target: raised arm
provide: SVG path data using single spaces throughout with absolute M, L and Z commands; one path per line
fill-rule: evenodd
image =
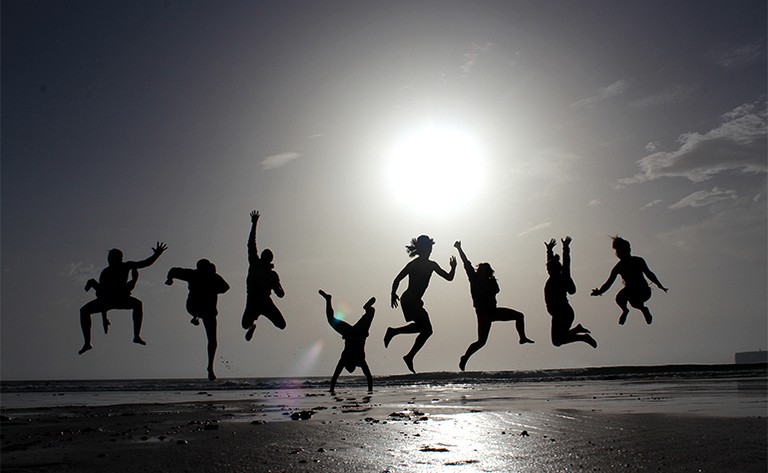
M 650 269 L 644 259 L 641 258 L 642 263 L 643 273 L 646 277 L 658 287 L 667 293 L 668 288 L 664 287 L 660 282 L 657 277 Z
M 260 216 L 259 212 L 254 210 L 250 214 L 251 221 L 251 225 L 247 243 L 248 253 L 248 259 L 249 263 L 253 263 L 258 261 L 258 253 L 256 239 L 257 224 Z
M 450 266 L 450 270 L 451 271 L 447 272 L 440 267 L 437 263 L 433 263 L 434 265 L 434 269 L 435 273 L 439 275 L 448 281 L 452 281 L 454 279 L 457 262 L 456 258 L 452 255 L 449 261 Z
M 547 262 L 555 258 L 554 252 L 554 248 L 556 245 L 556 241 L 553 237 L 549 242 L 545 242 L 545 244 L 547 255 Z
M 167 245 L 161 242 L 157 242 L 155 247 L 152 249 L 153 253 L 151 256 L 144 260 L 136 262 L 127 262 L 130 268 L 141 269 L 149 266 L 153 264 L 161 255 L 167 248 Z
M 472 265 L 470 261 L 463 250 L 461 241 L 455 241 L 454 246 L 458 251 L 464 267 L 469 276 L 473 271 Z
M 571 260 L 570 255 L 570 244 L 572 240 L 570 236 L 566 236 L 566 238 L 562 240 L 563 250 L 563 261 L 562 265 L 563 269 L 563 275 L 566 285 L 566 289 L 569 294 L 576 294 L 576 287 L 574 282 L 571 276 L 570 267 Z
M 172 285 L 174 279 L 177 279 L 185 281 L 189 281 L 190 277 L 194 270 L 186 268 L 177 267 L 173 267 L 168 271 L 165 283 L 167 285 Z

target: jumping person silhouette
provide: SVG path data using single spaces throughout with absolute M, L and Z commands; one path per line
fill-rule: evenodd
M 606 282 L 600 287 L 592 290 L 591 296 L 600 296 L 610 288 L 617 276 L 621 276 L 625 287 L 618 292 L 615 301 L 622 310 L 618 323 L 623 325 L 626 321 L 629 311 L 628 304 L 642 312 L 647 324 L 652 324 L 652 315 L 645 303 L 651 298 L 651 289 L 645 277 L 665 292 L 669 291 L 659 281 L 655 274 L 651 271 L 643 258 L 631 255 L 631 247 L 628 241 L 620 237 L 612 237 L 613 241 L 612 246 L 619 261 L 612 269 Z
M 400 300 L 405 319 L 409 324 L 397 328 L 389 327 L 385 332 L 384 344 L 386 348 L 394 336 L 406 333 L 414 333 L 418 334 L 411 349 L 403 358 L 409 370 L 415 374 L 413 363 L 415 356 L 433 332 L 428 313 L 424 308 L 423 296 L 428 286 L 432 273 L 436 273 L 448 281 L 452 281 L 454 277 L 457 263 L 456 258 L 452 256 L 449 261 L 450 267 L 450 272 L 446 272 L 435 262 L 429 259 L 435 241 L 425 234 L 411 240 L 411 244 L 406 246 L 409 257 L 417 257 L 408 263 L 398 274 L 394 279 L 391 292 L 391 306 L 396 309 Z M 398 298 L 397 291 L 400 283 L 407 275 L 409 279 L 407 289 L 403 292 L 402 298 Z
M 251 226 L 247 244 L 249 266 L 246 283 L 246 304 L 242 320 L 242 327 L 246 330 L 245 339 L 250 342 L 256 328 L 256 319 L 262 315 L 266 317 L 278 328 L 282 330 L 287 326 L 282 314 L 271 299 L 272 291 L 281 299 L 285 294 L 280 282 L 278 274 L 274 270 L 273 260 L 274 256 L 271 250 L 265 248 L 259 257 L 257 248 L 256 237 L 257 224 L 261 214 L 256 211 L 250 212 Z
M 217 304 L 218 294 L 222 294 L 228 291 L 230 287 L 227 283 L 216 271 L 215 265 L 206 259 L 200 259 L 196 265 L 196 269 L 174 267 L 169 270 L 165 284 L 172 285 L 175 278 L 188 283 L 188 296 L 186 302 L 186 310 L 192 317 L 191 324 L 199 325 L 199 319 L 202 319 L 207 339 L 207 347 L 208 363 L 207 367 L 208 379 L 212 381 L 216 379 L 213 366 L 217 345 Z
M 491 329 L 492 321 L 515 321 L 516 329 L 519 334 L 519 344 L 534 343 L 531 339 L 526 337 L 524 323 L 524 314 L 516 310 L 504 307 L 498 307 L 496 297 L 500 290 L 492 268 L 489 263 L 479 263 L 477 269 L 473 268 L 462 247 L 461 241 L 455 241 L 454 246 L 458 251 L 470 283 L 470 290 L 477 318 L 477 329 L 478 337 L 476 341 L 469 345 L 464 355 L 460 357 L 459 368 L 464 371 L 469 358 L 486 344 Z
M 330 382 L 330 392 L 334 394 L 337 380 L 342 370 L 346 369 L 350 374 L 359 366 L 366 377 L 369 395 L 372 391 L 372 376 L 365 358 L 365 344 L 375 312 L 373 305 L 376 297 L 371 297 L 363 307 L 365 311 L 364 315 L 353 325 L 335 317 L 331 301 L 332 296 L 320 289 L 318 293 L 326 300 L 326 315 L 328 322 L 334 330 L 340 334 L 345 341 L 345 345 Z
M 128 295 L 130 295 L 137 284 L 138 276 L 138 270 L 134 268 L 130 271 L 131 279 L 127 282 L 125 290 Z M 87 281 L 84 291 L 88 292 L 91 288 L 95 289 L 98 298 L 100 285 L 96 279 L 92 278 Z M 111 324 L 108 318 L 108 310 L 101 311 L 103 329 L 105 334 L 108 334 L 108 329 Z
M 130 272 L 147 267 L 154 263 L 168 247 L 161 242 L 157 242 L 152 255 L 146 259 L 138 262 L 130 261 L 123 261 L 123 252 L 118 249 L 113 249 L 108 252 L 108 266 L 102 270 L 99 278 L 96 299 L 85 304 L 80 310 L 80 322 L 84 340 L 83 348 L 77 353 L 82 354 L 93 348 L 91 342 L 91 315 L 99 312 L 103 313 L 113 309 L 132 309 L 133 329 L 134 335 L 133 342 L 142 345 L 147 345 L 140 335 L 143 316 L 142 302 L 130 294 L 128 278 Z
M 554 254 L 556 239 L 551 239 L 549 243 L 545 243 L 547 251 L 547 261 L 546 266 L 549 276 L 544 289 L 547 312 L 552 316 L 551 329 L 551 338 L 554 346 L 558 346 L 579 341 L 586 343 L 596 349 L 597 343 L 588 330 L 579 324 L 575 327 L 571 328 L 575 318 L 574 312 L 568 301 L 568 295 L 576 294 L 576 287 L 570 273 L 570 249 L 571 237 L 567 236 L 562 242 L 563 246 L 563 263 L 559 261 L 559 256 Z

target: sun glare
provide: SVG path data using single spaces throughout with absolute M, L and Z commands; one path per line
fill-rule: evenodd
M 470 204 L 474 201 L 483 187 L 486 178 L 485 157 L 482 148 L 475 137 L 464 131 L 448 127 L 428 126 L 405 134 L 395 143 L 386 159 L 388 184 L 395 198 L 401 203 L 420 213 L 446 214 Z

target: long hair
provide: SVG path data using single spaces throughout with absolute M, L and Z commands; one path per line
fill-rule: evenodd
M 435 243 L 433 239 L 426 235 L 421 235 L 417 238 L 412 238 L 410 244 L 405 246 L 409 257 L 413 257 L 418 255 L 422 253 L 426 250 L 430 250 Z

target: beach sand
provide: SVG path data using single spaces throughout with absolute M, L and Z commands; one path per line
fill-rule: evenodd
M 0 466 L 3 472 L 148 472 L 344 471 L 355 472 L 483 471 L 574 472 L 578 471 L 765 472 L 767 467 L 768 425 L 765 417 L 633 411 L 638 400 L 620 400 L 626 409 L 600 409 L 577 403 L 578 409 L 567 408 L 570 403 L 549 403 L 545 397 L 516 404 L 454 388 L 456 402 L 445 402 L 444 392 L 435 391 L 416 396 L 385 390 L 367 397 L 355 388 L 336 394 L 306 393 L 288 403 L 270 401 L 267 397 L 251 400 L 211 400 L 202 392 L 200 401 L 106 406 L 79 406 L 4 410 L 1 424 L 2 454 Z M 290 420 L 303 412 L 307 420 Z M 597 398 L 593 407 L 607 403 Z

